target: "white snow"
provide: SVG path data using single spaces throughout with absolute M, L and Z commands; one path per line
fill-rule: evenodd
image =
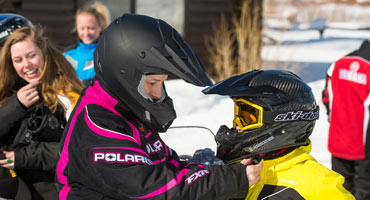
M 279 42 L 278 44 L 272 45 L 265 45 L 262 49 L 262 57 L 264 60 L 275 61 L 284 61 L 307 62 L 333 62 L 341 57 L 358 48 L 364 39 L 370 39 L 370 31 L 366 30 L 329 29 L 324 30 L 323 38 L 320 39 L 320 35 L 318 31 L 312 30 L 293 30 L 289 31 L 273 30 L 266 30 L 265 34 Z

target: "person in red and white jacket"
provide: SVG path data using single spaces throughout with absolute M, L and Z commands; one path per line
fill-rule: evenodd
M 328 118 L 330 123 L 329 134 L 328 148 L 332 155 L 332 169 L 344 176 L 346 180 L 344 186 L 355 195 L 356 199 L 370 199 L 370 140 L 369 133 L 370 129 L 369 125 L 370 103 L 370 42 L 366 40 L 361 44 L 360 48 L 343 57 L 331 65 L 327 73 L 325 90 L 322 93 L 322 100 L 327 109 Z

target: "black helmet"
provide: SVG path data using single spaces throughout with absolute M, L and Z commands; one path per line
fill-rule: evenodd
M 0 15 L 0 46 L 1 46 L 9 35 L 11 35 L 12 32 L 21 27 L 26 26 L 33 26 L 31 22 L 29 20 L 22 16 L 17 14 L 9 13 L 3 13 L 1 14 Z
M 114 20 L 103 32 L 99 39 L 94 55 L 94 66 L 96 73 L 96 77 L 106 89 L 119 99 L 120 103 L 150 128 L 155 131 L 164 132 L 176 117 L 172 101 L 167 95 L 163 101 L 157 102 L 151 102 L 144 98 L 138 91 L 138 87 L 143 76 L 150 74 L 173 74 L 190 83 L 199 86 L 206 86 L 213 85 L 200 62 L 191 48 L 181 37 L 178 32 L 164 21 L 141 15 L 125 14 Z
M 319 115 L 319 109 L 316 104 L 315 99 L 310 87 L 300 78 L 291 72 L 280 70 L 256 70 L 237 76 L 231 77 L 203 90 L 204 94 L 216 94 L 229 96 L 234 100 L 235 108 L 234 129 L 229 129 L 225 126 L 221 126 L 215 138 L 218 145 L 217 150 L 217 156 L 227 162 L 233 161 L 235 159 L 266 153 L 284 148 L 304 145 L 308 144 L 308 139 L 314 128 L 315 122 Z M 242 132 L 235 130 L 236 126 L 243 130 Z

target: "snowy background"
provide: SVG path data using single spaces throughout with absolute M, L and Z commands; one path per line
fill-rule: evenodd
M 326 29 L 321 39 L 318 31 L 303 29 L 288 30 L 268 29 L 264 33 L 278 42 L 263 45 L 262 55 L 264 62 L 269 63 L 270 67 L 273 65 L 283 69 L 287 69 L 295 72 L 309 84 L 313 90 L 316 100 L 320 107 L 320 118 L 316 123 L 315 129 L 311 136 L 312 146 L 312 150 L 311 154 L 321 163 L 331 169 L 330 154 L 327 149 L 328 129 L 329 126 L 324 105 L 321 100 L 321 92 L 325 85 L 324 79 L 326 71 L 331 63 L 359 47 L 363 40 L 370 39 L 370 30 L 358 30 L 350 27 L 356 27 L 354 23 L 348 24 L 343 23 L 341 27 L 331 28 Z M 220 125 L 232 126 L 233 114 L 233 101 L 229 98 L 216 95 L 205 95 L 200 91 L 205 88 L 198 87 L 188 84 L 181 80 L 170 80 L 166 82 L 168 94 L 173 98 L 178 117 L 174 122 L 172 126 L 201 126 L 209 128 L 215 135 Z M 192 155 L 195 150 L 207 147 L 216 150 L 216 144 L 210 131 L 200 128 L 174 128 L 161 135 L 168 145 L 177 151 L 178 154 L 183 154 Z

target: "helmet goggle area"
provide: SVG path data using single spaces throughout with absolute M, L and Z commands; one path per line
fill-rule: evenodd
M 312 110 L 306 110 L 284 111 L 264 111 L 263 107 L 241 98 L 233 98 L 235 107 L 234 113 L 233 128 L 239 127 L 241 130 L 246 131 L 251 130 L 262 127 L 265 124 L 269 124 L 286 122 L 297 121 L 311 121 L 315 120 L 319 118 L 319 106 Z

